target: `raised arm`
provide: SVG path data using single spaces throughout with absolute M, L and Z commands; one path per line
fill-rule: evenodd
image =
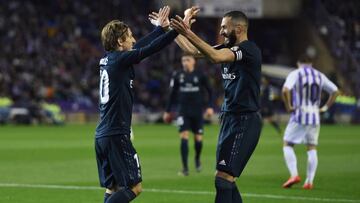
M 165 32 L 161 26 L 156 26 L 154 30 L 153 31 L 149 33 L 145 36 L 138 40 L 133 47 L 133 49 L 137 49 L 145 46 L 149 44 L 150 43 L 159 36 L 165 33 Z
M 168 17 L 168 16 L 170 12 L 170 7 L 168 6 L 164 6 L 166 7 L 160 8 L 158 13 L 154 12 L 153 11 L 150 15 L 149 13 L 149 19 L 152 24 L 156 26 L 154 30 L 142 38 L 138 40 L 136 44 L 132 47 L 135 49 L 137 49 L 143 47 L 147 45 L 152 41 L 161 35 L 164 34 L 166 29 L 168 29 L 168 28 L 170 24 Z M 156 19 L 154 19 L 154 16 L 156 16 Z
M 176 43 L 185 53 L 190 54 L 194 56 L 203 56 L 199 50 L 185 37 L 181 35 L 178 35 L 178 36 L 175 40 Z
M 234 53 L 234 52 L 227 48 L 223 48 L 218 50 L 212 47 L 190 30 L 190 27 L 184 23 L 180 16 L 176 16 L 175 19 L 171 19 L 171 23 L 170 24 L 177 32 L 185 37 L 207 58 L 213 63 L 219 63 L 232 62 L 236 60 L 240 60 L 242 58 L 236 58 L 237 54 Z
M 160 51 L 162 49 L 171 43 L 178 35 L 178 33 L 174 30 L 172 30 L 158 37 L 149 44 L 146 46 L 138 49 L 134 49 L 130 51 L 125 52 L 122 59 L 124 63 L 130 65 L 139 63 L 140 61 L 153 54 Z

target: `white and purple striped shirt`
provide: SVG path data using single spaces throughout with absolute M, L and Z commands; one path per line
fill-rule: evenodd
M 301 65 L 299 68 L 291 72 L 287 77 L 284 86 L 285 87 L 292 91 L 292 104 L 295 110 L 291 115 L 290 121 L 305 125 L 320 125 L 320 120 L 319 109 L 322 89 L 326 91 L 330 94 L 338 90 L 335 84 L 328 79 L 324 74 L 309 65 Z

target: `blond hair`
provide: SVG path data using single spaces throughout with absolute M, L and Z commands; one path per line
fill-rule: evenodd
M 112 51 L 116 50 L 118 46 L 117 43 L 117 42 L 119 38 L 123 41 L 125 40 L 128 35 L 128 25 L 127 25 L 121 21 L 117 20 L 112 20 L 104 26 L 101 32 L 101 38 L 102 44 L 105 50 L 108 51 Z

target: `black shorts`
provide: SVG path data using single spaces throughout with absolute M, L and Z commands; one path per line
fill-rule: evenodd
M 95 139 L 95 147 L 99 178 L 101 186 L 107 188 L 112 188 L 116 186 L 123 187 L 131 187 L 143 181 L 142 180 L 141 169 L 139 159 L 135 150 L 132 144 L 129 136 L 125 135 L 114 135 L 116 136 L 111 136 L 99 138 Z
M 203 119 L 202 114 L 198 115 L 182 115 L 180 114 L 177 119 L 177 124 L 179 128 L 179 132 L 182 132 L 190 130 L 191 131 L 195 134 L 199 134 L 202 135 L 204 131 L 203 128 L 203 123 L 204 123 Z
M 236 114 L 232 113 L 224 113 L 222 116 L 221 126 L 218 143 L 217 150 L 216 169 L 219 171 L 225 172 L 235 177 L 239 177 L 256 147 L 260 136 L 262 125 L 262 119 L 260 113 L 256 112 L 251 113 Z

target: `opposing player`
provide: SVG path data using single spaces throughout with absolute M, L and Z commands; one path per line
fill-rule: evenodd
M 189 129 L 194 133 L 195 157 L 195 163 L 196 169 L 199 173 L 201 170 L 201 163 L 200 159 L 203 143 L 203 112 L 205 103 L 204 99 L 205 99 L 204 91 L 207 91 L 208 99 L 207 107 L 205 111 L 205 116 L 209 118 L 213 115 L 212 100 L 212 91 L 207 78 L 202 72 L 195 69 L 196 59 L 191 55 L 183 55 L 181 59 L 183 70 L 174 73 L 170 85 L 171 91 L 166 111 L 163 116 L 165 122 L 166 121 L 170 120 L 170 116 L 171 108 L 177 100 L 178 106 L 178 117 L 177 121 L 179 128 L 181 142 L 180 147 L 181 157 L 183 169 L 180 173 L 185 176 L 189 176 L 188 159 L 188 155 L 189 149 L 188 145 L 189 135 Z
M 293 71 L 288 75 L 282 90 L 283 99 L 288 112 L 291 112 L 291 117 L 285 131 L 284 140 L 284 145 L 283 150 L 286 164 L 290 172 L 291 177 L 283 185 L 284 188 L 289 188 L 293 185 L 300 182 L 301 180 L 298 174 L 296 156 L 293 148 L 295 144 L 305 143 L 307 146 L 308 163 L 307 168 L 307 177 L 303 186 L 304 189 L 313 189 L 313 182 L 318 164 L 318 160 L 316 147 L 318 144 L 318 140 L 320 128 L 320 112 L 325 112 L 334 102 L 338 94 L 338 88 L 322 73 L 313 68 L 311 61 L 307 56 L 301 56 L 298 62 L 298 69 Z M 326 90 L 330 95 L 325 105 L 320 108 L 321 91 Z
M 222 63 L 221 69 L 225 92 L 224 101 L 222 108 L 222 120 L 217 149 L 216 166 L 217 171 L 215 181 L 216 192 L 215 203 L 236 203 L 243 202 L 240 193 L 235 183 L 235 179 L 240 176 L 255 148 L 259 139 L 262 126 L 262 120 L 259 112 L 260 106 L 261 56 L 261 52 L 254 42 L 248 41 L 247 32 L 249 24 L 248 19 L 244 13 L 239 11 L 233 11 L 225 14 L 222 20 L 220 34 L 225 37 L 225 43 L 215 48 L 213 48 L 192 32 L 189 26 L 189 21 L 183 21 L 178 15 L 175 19 L 171 19 L 171 26 L 181 34 L 177 37 L 177 42 L 184 51 L 197 55 L 202 55 L 214 63 Z M 195 11 L 189 10 L 185 13 L 192 16 Z M 186 15 L 184 19 L 188 19 Z
M 130 28 L 124 23 L 118 20 L 114 20 L 105 25 L 101 32 L 101 40 L 106 52 L 105 56 L 100 60 L 100 103 L 99 107 L 100 111 L 100 119 L 96 130 L 95 145 L 99 176 L 101 186 L 107 188 L 105 195 L 104 202 L 111 203 L 127 203 L 133 200 L 142 190 L 141 184 L 142 180 L 139 158 L 130 140 L 130 134 L 133 100 L 133 87 L 134 73 L 133 66 L 145 58 L 159 51 L 174 40 L 177 35 L 176 31 L 170 31 L 165 33 L 162 28 L 167 26 L 164 19 L 167 19 L 170 11 L 170 7 L 165 7 L 160 10 L 158 20 L 161 27 L 156 27 L 154 31 L 138 41 L 136 44 Z
M 262 77 L 261 94 L 261 112 L 263 120 L 269 122 L 275 129 L 280 136 L 282 134 L 281 129 L 279 124 L 274 118 L 274 112 L 273 107 L 274 109 L 273 102 L 273 97 L 271 91 L 271 86 L 268 78 L 264 76 Z

